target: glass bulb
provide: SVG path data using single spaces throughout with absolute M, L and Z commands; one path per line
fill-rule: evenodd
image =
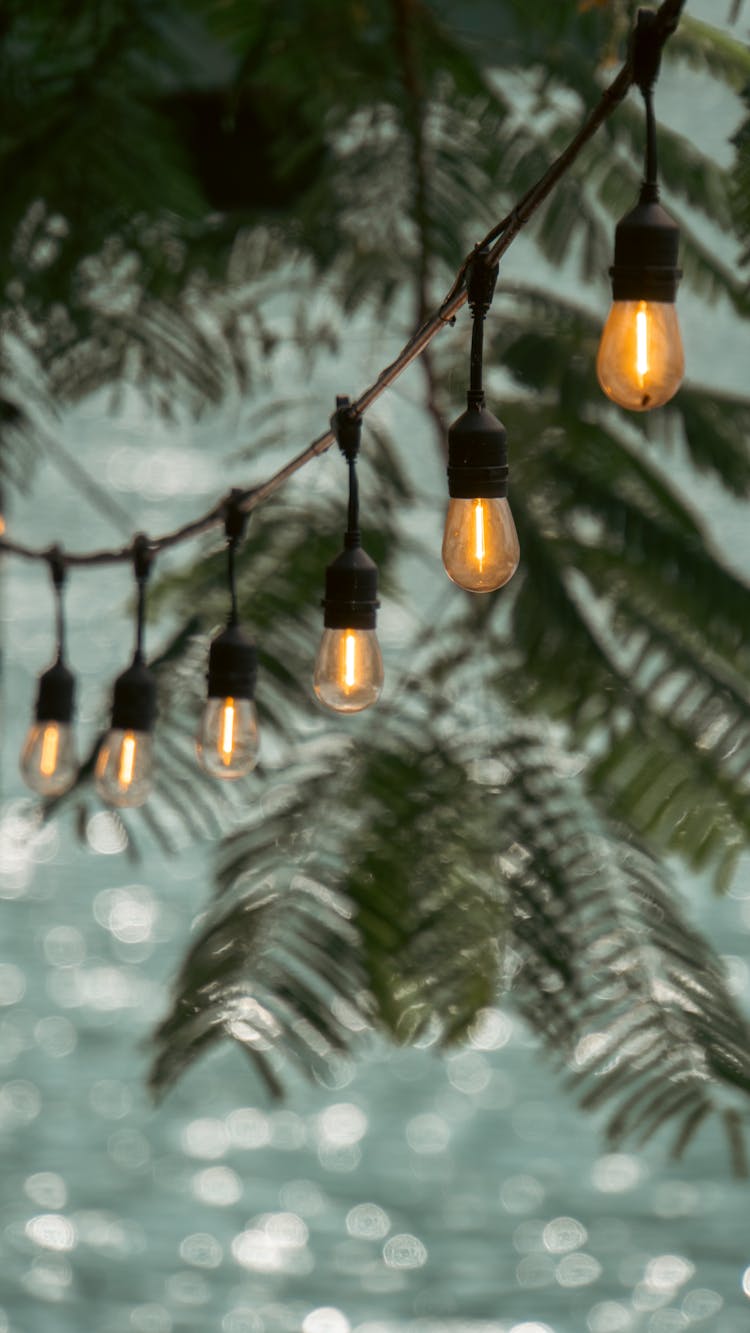
M 316 661 L 313 681 L 315 693 L 320 701 L 332 710 L 346 713 L 360 711 L 375 703 L 381 695 L 384 676 L 382 658 L 375 630 L 324 628 Z
M 684 376 L 684 356 L 675 303 L 638 300 L 615 300 L 613 304 L 603 330 L 597 358 L 597 375 L 602 388 L 609 398 L 622 407 L 634 411 L 645 411 L 663 405 L 673 397 Z
M 51 721 L 33 723 L 27 734 L 20 758 L 20 768 L 24 780 L 31 789 L 42 797 L 53 797 L 61 795 L 72 786 L 77 774 L 78 768 L 72 727 L 68 724 Z
M 113 805 L 123 807 L 134 807 L 142 805 L 148 797 L 152 788 L 153 760 L 153 739 L 151 733 L 113 728 L 106 735 L 99 751 L 95 772 L 97 790 L 104 801 Z
M 208 698 L 203 711 L 196 741 L 196 752 L 201 767 L 212 776 L 227 779 L 234 779 L 248 774 L 256 766 L 259 747 L 257 716 L 255 705 L 252 701 L 244 698 Z
M 487 592 L 497 589 L 508 582 L 518 566 L 520 551 L 516 529 L 507 499 L 503 498 L 482 499 L 451 498 L 447 512 L 442 551 L 444 567 L 450 578 L 461 587 L 474 592 Z

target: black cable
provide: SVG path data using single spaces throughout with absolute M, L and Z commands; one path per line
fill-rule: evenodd
M 230 595 L 230 612 L 228 624 L 235 627 L 239 622 L 236 582 L 236 551 L 245 534 L 249 516 L 241 507 L 243 492 L 238 488 L 234 488 L 225 501 L 224 514 L 225 535 L 227 542 L 227 570 Z
M 653 104 L 652 90 L 650 89 L 643 93 L 646 113 L 646 142 L 645 175 L 642 192 L 642 199 L 654 202 L 658 201 L 658 172 L 656 126 Z
M 485 313 L 473 312 L 473 319 L 470 358 L 470 374 L 469 393 L 478 400 L 484 401 L 483 378 L 483 350 Z
M 347 527 L 345 538 L 347 547 L 359 546 L 361 541 L 359 522 L 359 492 L 356 466 L 361 444 L 362 417 L 352 406 L 348 397 L 338 396 L 336 411 L 331 419 L 331 424 L 341 452 L 348 464 L 349 487 L 348 500 Z
M 645 175 L 641 195 L 641 202 L 658 202 L 658 170 L 656 124 L 653 103 L 653 93 L 659 72 L 663 47 L 667 33 L 661 33 L 655 22 L 655 11 L 639 9 L 632 37 L 632 55 L 634 78 L 644 100 L 646 123 Z
M 469 398 L 479 406 L 484 404 L 483 371 L 484 322 L 490 308 L 494 293 L 499 267 L 498 263 L 490 260 L 490 252 L 488 246 L 476 250 L 467 272 L 467 294 L 473 322 L 470 358 L 470 373 Z
M 62 550 L 59 545 L 55 545 L 47 552 L 47 557 L 55 595 L 56 655 L 56 662 L 62 663 L 65 656 L 65 626 L 63 602 L 63 590 L 67 575 L 67 567 Z
M 148 538 L 143 534 L 138 534 L 133 540 L 133 565 L 137 588 L 136 635 L 136 644 L 134 656 L 134 662 L 141 663 L 143 659 L 143 644 L 145 613 L 145 600 L 146 588 L 153 561 L 153 551 Z
M 348 460 L 349 478 L 349 491 L 347 525 L 347 537 L 360 539 L 359 520 L 359 500 L 358 481 L 356 469 L 356 460 L 353 458 Z

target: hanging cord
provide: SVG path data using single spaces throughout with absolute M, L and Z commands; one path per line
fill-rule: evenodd
M 500 259 L 577 159 L 582 150 L 625 98 L 634 80 L 632 48 L 629 58 L 587 114 L 573 137 L 540 177 L 486 235 L 484 245 L 491 247 L 495 259 Z M 356 410 L 363 414 L 422 353 L 443 328 L 453 324 L 466 299 L 465 278 L 476 251 L 462 262 L 448 292 L 439 306 L 411 336 L 395 357 L 357 397 Z M 319 435 L 263 482 L 244 491 L 248 511 L 261 505 L 303 467 L 327 451 L 333 442 L 333 431 L 329 429 Z M 154 539 L 151 545 L 152 551 L 170 548 L 196 538 L 220 525 L 223 515 L 223 502 L 218 502 L 205 513 Z M 132 543 L 90 551 L 67 551 L 67 566 L 86 567 L 107 565 L 132 560 Z M 653 39 L 660 48 L 675 31 L 686 0 L 662 0 L 653 20 Z M 46 558 L 45 552 L 0 535 L 0 551 L 33 561 Z
M 362 418 L 346 396 L 336 396 L 336 411 L 331 419 L 331 426 L 342 454 L 348 464 L 349 490 L 348 498 L 347 529 L 345 535 L 345 545 L 347 549 L 358 548 L 361 544 L 361 535 L 359 525 L 359 492 L 356 465 L 361 443 Z
M 642 203 L 657 202 L 659 197 L 656 125 L 653 103 L 653 92 L 659 73 L 662 51 L 667 34 L 661 31 L 655 23 L 655 12 L 640 8 L 632 36 L 632 59 L 635 82 L 644 100 L 646 121 L 645 173 L 640 198 Z
M 244 492 L 239 488 L 233 488 L 225 502 L 224 511 L 224 523 L 227 546 L 227 569 L 231 603 L 228 625 L 235 626 L 239 623 L 236 583 L 236 551 L 245 534 L 249 516 L 241 507 Z
M 146 587 L 150 574 L 154 556 L 153 549 L 149 540 L 144 534 L 137 534 L 133 541 L 132 548 L 133 567 L 137 586 L 136 642 L 134 657 L 134 663 L 143 663 L 143 641 L 145 614 L 145 601 Z
M 493 298 L 499 267 L 498 261 L 491 262 L 489 246 L 476 249 L 471 261 L 467 275 L 467 294 L 473 322 L 470 358 L 470 381 L 468 397 L 471 404 L 481 407 L 484 403 L 483 367 L 484 322 Z
M 63 664 L 65 656 L 65 625 L 63 601 L 63 591 L 67 576 L 67 567 L 62 548 L 58 545 L 54 545 L 49 550 L 46 555 L 54 590 L 55 598 L 56 654 L 56 664 Z

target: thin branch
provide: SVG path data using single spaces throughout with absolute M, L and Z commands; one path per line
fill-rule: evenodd
M 494 226 L 478 244 L 481 248 L 491 246 L 491 259 L 499 260 L 578 157 L 582 149 L 623 100 L 633 82 L 632 62 L 629 54 L 622 68 L 607 88 L 570 143 L 510 212 Z M 362 415 L 425 350 L 440 331 L 453 322 L 466 301 L 465 278 L 473 250 L 464 259 L 449 290 L 438 308 L 410 338 L 393 361 L 384 368 L 373 382 L 351 405 Z M 267 500 L 291 477 L 308 463 L 326 452 L 334 442 L 333 432 L 328 428 L 263 483 L 240 491 L 239 503 L 248 514 Z M 150 540 L 152 552 L 168 549 L 205 533 L 223 522 L 225 502 L 223 497 L 206 513 L 171 532 Z M 133 560 L 133 544 L 131 540 L 127 545 L 90 552 L 65 552 L 65 562 L 71 566 L 98 566 Z M 664 0 L 656 13 L 652 30 L 654 37 L 664 43 L 675 30 L 686 0 Z M 33 548 L 3 537 L 0 541 L 0 550 L 25 559 L 47 560 L 47 548 Z

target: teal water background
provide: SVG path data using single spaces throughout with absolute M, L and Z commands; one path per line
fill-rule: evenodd
M 12 563 L 3 570 L 4 713 L 2 753 L 4 803 L 0 839 L 0 1333 L 406 1333 L 678 1333 L 682 1330 L 745 1333 L 750 1329 L 750 1189 L 731 1179 L 726 1147 L 716 1127 L 702 1131 L 684 1164 L 668 1164 L 662 1141 L 639 1153 L 605 1151 L 595 1122 L 580 1116 L 509 1010 L 489 1010 L 467 1049 L 444 1059 L 431 1050 L 403 1052 L 370 1043 L 357 1066 L 341 1061 L 328 1086 L 296 1083 L 283 1107 L 269 1107 L 242 1056 L 230 1050 L 196 1068 L 157 1110 L 144 1092 L 145 1038 L 164 1010 L 167 985 L 210 888 L 212 847 L 188 846 L 169 859 L 149 844 L 140 864 L 124 856 L 116 822 L 92 807 L 81 845 L 67 820 L 41 827 L 15 768 L 38 672 L 52 651 L 49 597 L 44 571 Z M 225 461 L 246 437 L 247 409 L 236 402 L 210 420 L 167 427 L 132 397 L 113 418 L 103 396 L 84 403 L 55 426 L 61 441 L 110 487 L 137 527 L 159 532 L 204 506 L 226 487 Z M 72 580 L 68 597 L 71 655 L 81 681 L 80 731 L 90 737 L 107 683 L 125 663 L 130 640 L 128 571 L 84 572 Z M 12 503 L 12 528 L 32 540 L 95 545 L 112 531 L 51 466 L 41 468 L 29 496 Z M 750 867 L 744 861 L 728 900 L 713 900 L 707 884 L 679 875 L 697 918 L 726 957 L 737 994 L 749 1000 Z M 739 388 L 746 382 L 748 342 L 721 308 L 697 323 L 689 297 L 680 302 L 689 363 L 697 379 Z M 315 375 L 311 437 L 337 391 L 366 383 L 398 344 L 398 333 L 360 320 L 342 362 L 324 361 Z M 750 575 L 750 540 L 745 509 L 690 473 L 675 451 L 658 457 L 683 482 L 729 561 Z M 418 457 L 435 453 L 419 411 L 419 372 L 411 371 L 378 410 Z M 724 142 L 735 109 L 706 82 L 710 114 L 692 108 L 691 132 Z M 336 460 L 326 457 L 293 485 L 336 486 Z M 436 464 L 427 485 L 434 500 L 436 575 L 438 579 L 440 480 Z M 400 629 L 385 607 L 382 619 L 386 653 L 398 654 Z M 666 87 L 665 105 L 670 116 L 685 115 L 678 88 Z M 514 264 L 538 263 L 530 248 L 516 247 Z

